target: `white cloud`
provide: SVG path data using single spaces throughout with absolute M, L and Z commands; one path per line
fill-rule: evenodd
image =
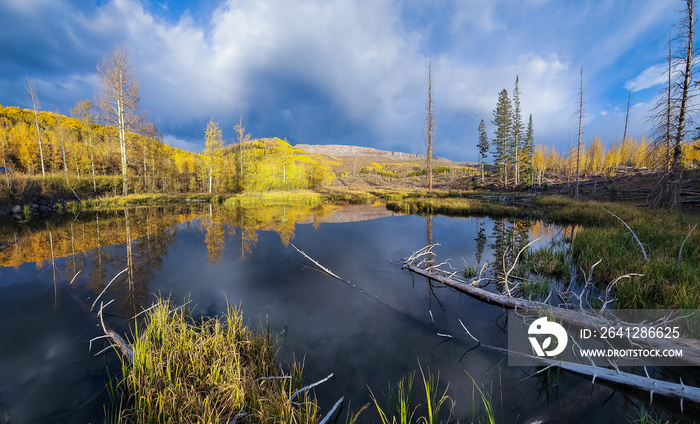
M 201 146 L 195 143 L 177 138 L 171 135 L 165 135 L 163 138 L 163 142 L 169 146 L 188 151 L 193 152 L 201 152 L 202 149 Z
M 667 72 L 669 65 L 662 63 L 650 66 L 635 77 L 625 82 L 624 88 L 632 92 L 636 92 L 662 84 L 666 82 L 668 77 Z
M 517 57 L 513 63 L 499 68 L 493 68 L 455 64 L 450 57 L 441 56 L 436 69 L 436 79 L 438 108 L 441 97 L 444 109 L 458 111 L 465 114 L 475 115 L 489 123 L 500 91 L 505 88 L 512 97 L 516 75 L 519 79 L 520 100 L 524 121 L 531 113 L 540 135 L 565 130 L 568 125 L 568 112 L 562 115 L 561 110 L 574 110 L 573 98 L 577 89 L 575 78 L 571 72 L 569 63 L 563 62 L 555 55 L 546 58 L 532 53 Z

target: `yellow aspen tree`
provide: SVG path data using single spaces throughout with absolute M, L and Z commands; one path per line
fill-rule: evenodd
M 601 171 L 604 157 L 604 150 L 601 142 L 600 137 L 595 137 L 593 141 L 587 150 L 586 155 L 587 168 L 592 174 L 597 174 Z
M 79 101 L 76 105 L 75 108 L 71 110 L 71 115 L 79 120 L 82 124 L 87 135 L 88 143 L 88 149 L 90 157 L 90 164 L 92 176 L 93 190 L 97 192 L 95 170 L 94 152 L 92 136 L 93 115 L 92 110 L 92 105 L 89 99 Z
M 646 167 L 647 148 L 646 137 L 647 136 L 643 136 L 639 141 L 636 147 L 635 153 L 634 164 L 635 168 L 642 168 Z
M 222 132 L 217 122 L 215 122 L 213 118 L 211 118 L 205 131 L 205 147 L 206 167 L 208 171 L 208 178 L 209 182 L 208 187 L 208 192 L 212 194 L 213 186 L 213 180 L 216 175 L 218 181 L 218 179 L 223 157 L 223 143 Z
M 97 68 L 101 78 L 100 105 L 106 121 L 117 128 L 120 150 L 123 191 L 124 196 L 128 193 L 127 131 L 131 129 L 137 122 L 138 105 L 139 101 L 138 92 L 138 83 L 130 63 L 128 50 L 118 47 L 108 55 Z
M 545 172 L 545 160 L 547 152 L 547 147 L 542 145 L 537 145 L 534 149 L 533 160 L 533 166 L 537 173 L 537 177 L 538 185 L 541 185 L 544 172 Z

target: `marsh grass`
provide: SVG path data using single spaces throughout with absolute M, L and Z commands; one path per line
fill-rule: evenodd
M 527 256 L 527 261 L 523 262 L 524 266 L 529 273 L 563 279 L 568 281 L 571 276 L 571 271 L 569 259 L 565 250 L 559 249 L 552 247 L 546 247 L 529 252 Z
M 228 198 L 222 203 L 226 206 L 232 207 L 239 206 L 252 205 L 261 203 L 270 204 L 301 204 L 309 206 L 315 206 L 323 203 L 324 198 L 320 193 L 311 191 L 300 190 L 298 191 L 280 191 L 258 192 L 245 192 Z
M 441 391 L 439 387 L 439 375 L 435 376 L 428 369 L 425 373 L 419 362 L 419 366 L 423 387 L 423 396 L 424 404 L 415 404 L 413 398 L 413 385 L 415 372 L 400 380 L 394 391 L 389 383 L 385 406 L 381 404 L 370 388 L 370 397 L 382 424 L 427 424 L 448 423 L 452 417 L 452 399 L 447 395 L 449 384 Z M 444 408 L 447 403 L 450 407 L 446 421 L 439 420 L 441 415 L 445 415 Z M 351 418 L 348 422 L 355 422 L 361 411 Z
M 525 218 L 545 219 L 558 224 L 579 224 L 583 225 L 574 238 L 571 257 L 562 250 L 546 249 L 530 253 L 527 266 L 529 272 L 569 281 L 572 275 L 572 267 L 587 270 L 597 262 L 603 260 L 595 269 L 594 280 L 601 289 L 620 276 L 632 273 L 643 275 L 619 281 L 614 288 L 618 308 L 671 308 L 700 309 L 700 231 L 691 231 L 694 225 L 700 224 L 700 218 L 696 215 L 684 214 L 678 211 L 652 210 L 625 203 L 582 201 L 562 196 L 538 196 L 522 198 L 518 206 L 509 205 L 499 200 L 506 195 L 488 197 L 479 194 L 479 198 L 455 197 L 453 192 L 419 197 L 398 194 L 388 197 L 387 209 L 407 213 Z M 646 261 L 635 236 L 639 239 L 648 257 Z M 465 193 L 464 196 L 473 196 L 479 193 Z M 625 224 L 631 228 L 635 235 L 626 228 Z M 613 214 L 623 220 L 623 224 Z
M 465 215 L 474 216 L 507 217 L 529 216 L 517 207 L 507 205 L 503 203 L 495 203 L 480 199 L 466 198 L 440 197 L 433 197 L 431 198 L 406 198 L 395 200 L 391 200 L 386 202 L 387 209 L 398 212 L 408 213 L 423 214 Z
M 269 331 L 255 333 L 244 325 L 241 312 L 230 305 L 223 316 L 196 321 L 182 311 L 170 312 L 170 303 L 160 299 L 146 317 L 145 326 L 135 332 L 133 345 L 134 357 L 133 362 L 123 362 L 123 380 L 119 386 L 129 404 L 121 411 L 119 422 L 148 423 L 227 423 L 235 420 L 240 423 L 265 422 L 316 423 L 318 419 L 318 412 L 314 396 L 306 390 L 290 400 L 292 394 L 301 387 L 302 369 L 296 365 L 287 378 L 276 361 L 276 341 Z
M 628 422 L 634 424 L 669 424 L 672 422 L 669 420 L 665 420 L 659 416 L 654 415 L 642 406 L 637 409 L 637 416 L 629 418 Z M 679 421 L 674 421 L 675 424 Z
M 550 284 L 549 280 L 542 276 L 534 276 L 534 278 L 524 280 L 518 284 L 518 288 L 521 293 L 526 297 L 545 297 L 549 294 L 550 290 Z

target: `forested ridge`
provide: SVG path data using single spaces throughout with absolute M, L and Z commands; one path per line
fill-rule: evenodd
M 154 124 L 147 124 L 140 127 L 141 133 L 127 131 L 126 138 L 129 192 L 160 192 L 167 193 L 285 189 L 325 186 L 332 180 L 331 161 L 323 156 L 308 154 L 279 138 L 251 140 L 243 134 L 242 142 L 227 146 L 221 138 L 211 145 L 208 137 L 204 153 L 193 153 L 169 146 L 161 141 Z M 34 111 L 13 106 L 0 107 L 0 164 L 6 171 L 2 176 L 2 190 L 18 190 L 26 177 L 41 178 L 42 158 L 43 166 L 48 177 L 53 180 L 62 179 L 69 187 L 77 185 L 90 185 L 94 191 L 106 191 L 104 185 L 109 184 L 118 193 L 122 191 L 120 178 L 103 178 L 121 175 L 121 161 L 118 128 L 93 122 L 91 112 L 82 118 L 50 112 L 38 112 L 35 120 Z M 39 137 L 42 142 L 40 153 Z

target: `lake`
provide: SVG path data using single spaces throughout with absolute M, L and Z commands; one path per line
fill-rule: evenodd
M 538 417 L 557 423 L 619 422 L 634 418 L 644 401 L 581 377 L 553 371 L 528 378 L 535 368 L 508 367 L 507 356 L 477 345 L 460 326 L 460 319 L 483 344 L 506 347 L 506 314 L 502 308 L 486 304 L 402 270 L 400 259 L 431 243 L 438 263 L 447 260 L 460 273 L 466 265 L 493 264 L 486 272 L 501 268 L 504 255 L 511 262 L 517 250 L 506 246 L 522 246 L 541 236 L 536 245 L 562 244 L 569 229 L 536 222 L 434 216 L 396 215 L 379 206 L 353 206 L 253 205 L 229 210 L 218 205 L 197 204 L 63 215 L 44 222 L 7 223 L 2 228 L 0 272 L 0 414 L 11 422 L 101 422 L 110 399 L 107 387 L 110 376 L 119 377 L 122 368 L 114 352 L 94 357 L 105 345 L 104 340 L 89 341 L 104 334 L 91 305 L 112 278 L 124 268 L 132 269 L 107 289 L 100 301 L 116 300 L 105 309 L 108 324 L 128 335 L 131 317 L 151 304 L 156 293 L 180 304 L 190 301 L 194 316 L 222 314 L 228 303 L 240 306 L 250 327 L 263 329 L 268 324 L 279 340 L 279 359 L 286 370 L 292 361 L 304 361 L 305 382 L 312 383 L 331 373 L 335 376 L 315 390 L 324 415 L 341 395 L 347 400 L 339 422 L 343 422 L 348 405 L 353 413 L 370 401 L 369 388 L 381 399 L 389 383 L 393 386 L 403 377 L 418 371 L 414 391 L 421 394 L 419 366 L 437 376 L 455 403 L 454 415 L 462 422 L 482 419 L 484 408 L 475 384 L 490 398 L 498 422 L 523 422 Z M 296 250 L 294 246 L 346 281 L 341 281 L 322 272 Z M 370 408 L 361 415 L 360 422 L 377 422 L 376 412 Z

